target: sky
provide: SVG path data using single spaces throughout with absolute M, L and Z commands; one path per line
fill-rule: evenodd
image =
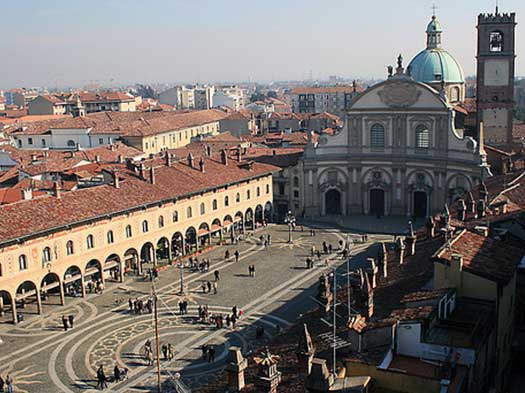
M 111 84 L 177 82 L 263 81 L 309 79 L 326 79 L 330 74 L 349 78 L 385 78 L 387 66 L 394 63 L 400 52 L 407 62 L 425 47 L 425 29 L 432 15 L 432 0 L 123 0 L 28 0 L 20 1 L 0 0 L 0 17 L 2 24 L 0 43 L 0 88 L 48 86 L 53 87 L 83 86 L 90 83 Z M 436 13 L 444 29 L 443 45 L 462 65 L 467 76 L 475 74 L 476 27 L 478 13 L 494 12 L 496 0 L 436 0 Z M 525 42 L 520 21 L 525 25 L 525 0 L 499 0 L 500 12 L 516 12 L 518 22 L 516 75 L 525 75 Z

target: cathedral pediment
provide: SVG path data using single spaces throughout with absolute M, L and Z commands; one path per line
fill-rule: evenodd
M 393 108 L 408 108 L 415 104 L 418 100 L 421 94 L 421 92 L 414 83 L 400 81 L 396 81 L 384 85 L 383 89 L 377 93 L 383 103 Z

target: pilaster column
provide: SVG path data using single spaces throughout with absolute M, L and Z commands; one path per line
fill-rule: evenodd
M 84 275 L 82 273 L 81 276 L 80 282 L 81 290 L 81 294 L 84 299 L 86 296 L 86 291 L 84 279 Z
M 37 288 L 36 290 L 36 294 L 37 310 L 38 314 L 42 314 L 42 308 L 41 295 L 39 290 Z M 61 287 L 63 287 L 63 284 L 60 284 Z
M 13 323 L 15 326 L 18 322 L 17 314 L 16 299 L 16 293 L 15 295 L 11 297 L 11 303 L 12 311 Z
M 59 282 L 60 300 L 62 306 L 66 305 L 65 304 L 65 297 L 63 284 Z M 37 294 L 39 298 L 39 293 L 37 293 Z

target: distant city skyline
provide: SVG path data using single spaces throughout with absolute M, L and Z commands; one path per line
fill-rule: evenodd
M 148 3 L 135 0 L 100 0 L 90 6 L 78 1 L 51 0 L 47 1 L 27 0 L 23 2 L 10 2 L 2 5 L 3 36 L 0 42 L 0 89 L 40 86 L 55 87 L 83 86 L 92 83 L 121 85 L 131 83 L 296 80 L 327 79 L 329 75 L 362 79 L 385 78 L 387 66 L 394 64 L 400 52 L 406 64 L 425 46 L 425 29 L 432 15 L 432 1 L 406 0 L 395 2 L 376 0 L 367 2 L 296 0 L 268 0 L 262 3 L 233 0 L 154 0 Z M 492 0 L 436 1 L 438 17 L 444 30 L 443 45 L 462 65 L 466 76 L 475 74 L 476 27 L 478 13 L 494 13 L 496 1 Z M 525 40 L 521 40 L 521 22 L 525 20 L 525 3 L 521 0 L 504 0 L 499 2 L 500 12 L 517 12 L 516 75 L 525 76 Z

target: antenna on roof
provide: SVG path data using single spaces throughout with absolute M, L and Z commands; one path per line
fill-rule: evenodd
M 436 16 L 436 11 L 438 8 L 434 2 L 432 6 L 432 8 L 431 6 L 433 13 L 432 17 L 433 16 L 434 19 Z
M 499 0 L 496 0 L 496 10 L 495 12 L 497 16 L 499 13 Z

